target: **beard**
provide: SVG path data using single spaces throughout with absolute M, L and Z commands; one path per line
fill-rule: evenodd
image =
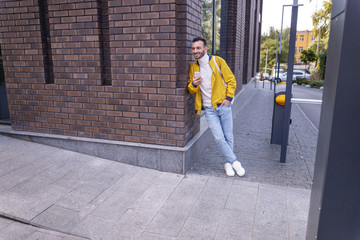
M 198 52 L 192 55 L 196 58 L 194 59 L 199 59 L 205 55 L 207 51 L 204 49 L 204 51 L 200 52 Z

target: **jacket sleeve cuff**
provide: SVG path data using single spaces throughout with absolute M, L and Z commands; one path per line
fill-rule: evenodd
M 233 99 L 232 97 L 227 96 L 226 99 L 227 100 L 231 102 Z
M 192 84 L 195 89 L 197 86 L 198 85 L 194 85 L 193 81 L 191 84 Z

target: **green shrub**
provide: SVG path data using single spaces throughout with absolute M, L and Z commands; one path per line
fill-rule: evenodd
M 297 78 L 296 80 L 293 80 L 293 83 L 297 83 L 299 85 L 306 84 L 307 85 L 309 80 L 308 80 L 305 78 L 302 79 L 298 77 Z
M 327 51 L 326 49 L 323 53 L 319 54 L 319 71 L 320 79 L 324 80 L 326 68 Z
M 305 84 L 306 85 L 311 85 L 309 86 L 319 88 L 322 87 L 324 85 L 324 81 L 322 80 L 314 79 L 316 80 L 308 80 L 304 78 L 305 79 L 301 79 L 293 80 L 293 83 L 297 83 L 299 85 Z
M 308 83 L 311 87 L 314 87 L 319 88 L 323 86 L 324 85 L 324 81 L 322 80 L 309 80 Z

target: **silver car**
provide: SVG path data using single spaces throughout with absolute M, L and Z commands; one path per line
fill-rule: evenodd
M 304 72 L 306 71 L 299 70 L 295 70 L 294 69 L 293 74 L 292 80 L 296 80 L 299 76 L 302 80 L 304 78 L 309 79 L 311 76 L 311 74 Z M 287 79 L 287 72 L 284 73 L 279 75 L 279 77 L 278 81 L 286 81 Z

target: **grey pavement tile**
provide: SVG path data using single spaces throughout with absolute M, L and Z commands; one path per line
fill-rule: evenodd
M 107 199 L 98 206 L 92 213 L 92 215 L 109 219 L 114 220 L 119 219 L 123 213 L 125 213 L 128 208 L 150 187 L 154 180 L 160 176 L 161 172 L 144 168 L 138 172 L 130 179 L 119 188 Z
M 22 159 L 18 158 L 11 158 L 10 160 L 4 161 L 0 163 L 0 176 L 2 176 L 10 173 L 34 161 L 33 159 L 23 158 Z
M 24 239 L 25 240 L 63 240 L 63 237 L 58 236 L 53 234 L 47 233 L 37 231 L 33 233 L 29 236 Z
M 25 225 L 17 222 L 14 222 L 0 232 L 0 240 L 17 240 L 24 239 L 37 230 L 36 229 L 36 228 L 29 225 Z
M 149 234 L 151 233 L 144 232 L 139 239 L 140 240 L 175 240 L 176 238 L 169 237 L 153 234 Z
M 121 218 L 117 221 L 116 222 L 113 227 L 113 233 L 109 234 L 112 235 L 116 232 L 118 237 L 118 239 L 138 239 L 141 235 L 154 216 L 156 214 L 152 211 L 147 211 L 136 209 L 128 209 Z M 108 234 L 104 234 L 104 239 L 106 239 Z
M 287 190 L 287 188 L 286 187 L 270 185 L 266 184 L 262 184 L 259 186 L 258 193 L 258 201 L 263 202 L 261 201 L 272 202 L 286 202 Z
M 241 197 L 243 195 L 257 195 L 258 193 L 258 187 L 239 185 L 233 185 L 230 192 L 230 197 Z
M 252 236 L 251 240 L 289 240 L 287 233 L 277 233 L 279 234 L 273 233 L 275 234 L 259 232 L 254 231 L 252 235 Z
M 287 199 L 286 199 L 289 218 L 294 219 L 300 220 L 307 221 L 309 212 L 310 200 L 310 190 L 308 190 L 304 193 L 303 191 L 297 192 L 293 191 L 295 190 L 290 191 L 287 191 Z
M 210 177 L 203 189 L 201 194 L 204 195 L 211 194 L 220 195 L 224 195 L 228 196 L 229 193 L 231 189 L 231 187 L 233 183 L 234 178 L 224 178 L 214 177 Z
M 203 240 L 214 239 L 215 236 L 218 223 L 213 221 L 207 221 L 203 219 L 191 217 L 189 217 L 185 223 L 184 226 L 178 236 L 177 239 L 181 240 L 194 239 Z
M 45 211 L 32 220 L 31 219 L 31 224 L 35 226 L 47 228 L 63 232 L 71 232 L 71 231 L 75 226 L 77 224 L 82 220 L 77 211 L 70 210 L 59 206 L 53 205 Z
M 228 199 L 228 196 L 224 195 L 216 195 L 214 194 L 210 195 L 209 193 L 205 195 L 201 194 L 198 198 L 193 208 L 192 212 L 205 211 L 217 210 L 222 211 L 224 210 Z
M 165 202 L 176 188 L 183 178 L 183 175 L 178 175 L 170 173 L 162 173 L 158 178 L 154 180 L 153 184 L 134 202 L 131 208 L 138 209 L 142 209 L 148 211 L 153 211 L 157 212 L 161 208 Z
M 252 229 L 252 225 L 246 225 L 226 224 L 220 224 L 217 229 L 215 240 L 251 240 Z M 262 240 L 266 240 L 268 239 L 264 239 Z
M 86 186 L 84 187 L 80 187 L 76 189 L 56 202 L 56 205 L 77 211 L 79 211 L 97 197 L 101 192 L 95 188 L 90 186 Z
M 307 221 L 297 220 L 290 220 L 289 223 L 289 230 L 290 240 L 302 240 L 306 239 L 307 225 Z
M 287 216 L 286 204 L 284 207 L 282 203 L 264 202 L 260 204 L 258 203 L 255 214 L 254 227 L 254 231 L 269 234 L 277 233 L 277 234 L 281 233 L 288 234 L 289 224 Z
M 42 158 L 22 167 L 16 170 L 1 177 L 0 178 L 0 192 L 5 191 L 30 178 L 37 175 L 46 170 L 54 165 L 55 164 L 45 158 Z
M 80 211 L 81 209 L 95 199 L 107 189 L 124 176 L 124 174 L 133 166 L 112 162 L 112 164 L 102 164 L 92 167 L 91 169 L 87 168 L 78 174 L 67 175 L 63 178 L 57 181 L 54 185 L 66 186 L 71 187 L 69 184 L 73 184 L 75 188 L 72 192 L 65 196 L 57 202 L 57 205 L 67 208 Z
M 83 219 L 80 223 L 75 226 L 71 232 L 71 233 L 75 235 L 80 236 L 94 240 L 104 240 L 103 236 L 108 232 L 110 233 L 114 230 L 113 225 L 115 222 L 92 215 L 88 215 L 87 217 Z
M 120 188 L 124 186 L 126 183 L 143 169 L 141 168 L 129 165 L 126 165 L 126 170 L 121 176 L 118 180 L 113 183 L 106 189 L 94 200 L 93 199 L 94 204 L 100 204 L 108 198 L 113 194 Z M 90 181 L 86 182 L 83 184 L 85 185 L 89 184 Z M 122 164 L 120 163 L 115 163 L 118 164 Z
M 146 232 L 152 233 L 164 236 L 175 237 L 179 234 L 187 219 L 189 214 L 201 192 L 207 181 L 208 177 L 192 175 L 184 177 L 182 181 L 164 204 L 147 228 Z
M 14 221 L 9 219 L 0 217 L 0 231 L 8 226 L 14 222 Z
M 244 180 L 241 178 L 235 178 L 234 181 L 234 183 L 232 184 L 237 185 L 250 187 L 257 188 L 259 187 L 259 183 L 257 182 L 253 182 L 245 180 Z
M 11 192 L 7 192 L 1 195 L 0 196 L 0 213 L 4 214 L 4 215 L 21 221 L 28 222 L 51 206 L 55 202 L 63 196 L 69 193 L 68 189 L 50 185 L 42 191 L 35 195 L 21 193 Z
M 255 217 L 255 213 L 243 211 L 236 210 L 230 209 L 232 210 L 226 209 L 223 212 L 222 210 L 222 215 L 219 223 L 221 224 L 219 225 L 228 225 L 233 226 L 231 225 L 241 226 L 245 225 L 246 226 L 253 226 Z
M 255 212 L 256 202 L 257 196 L 252 194 L 244 194 L 234 197 L 229 197 L 226 204 L 226 209 L 230 209 L 242 211 L 251 212 Z

